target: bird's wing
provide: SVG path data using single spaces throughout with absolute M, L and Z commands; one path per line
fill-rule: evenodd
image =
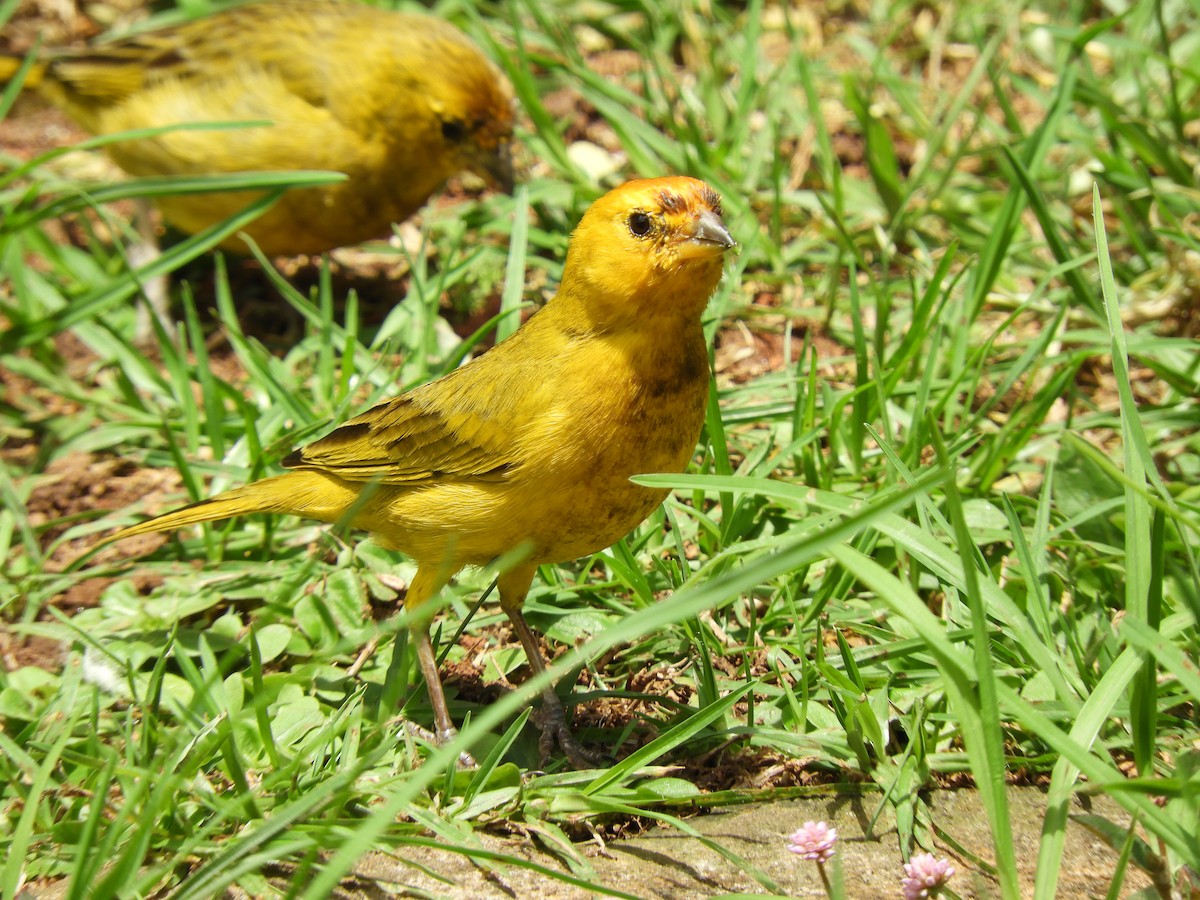
M 64 54 L 52 60 L 50 66 L 52 77 L 68 95 L 80 98 L 81 102 L 117 102 L 134 94 L 143 88 L 147 79 L 147 60 L 141 42 L 129 41 L 90 51 Z
M 243 67 L 280 72 L 280 77 L 310 101 L 320 100 L 320 92 L 301 90 L 316 81 L 324 59 L 313 59 L 313 41 L 353 12 L 354 4 L 323 3 L 318 0 L 298 0 L 288 3 L 252 3 L 172 26 L 101 42 L 88 50 L 67 52 L 52 59 L 53 77 L 69 91 L 100 101 L 115 101 L 144 89 L 148 85 L 168 81 L 210 83 Z
M 500 478 L 520 462 L 516 424 L 485 402 L 472 402 L 471 396 L 479 394 L 477 382 L 469 394 L 452 391 L 455 379 L 442 379 L 378 406 L 336 428 L 332 433 L 295 451 L 283 461 L 284 466 L 317 468 L 349 481 L 378 481 L 385 484 L 410 484 L 434 480 L 491 480 Z

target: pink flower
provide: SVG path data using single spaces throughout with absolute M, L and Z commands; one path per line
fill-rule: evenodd
M 941 889 L 955 872 L 948 860 L 940 860 L 930 853 L 917 853 L 912 856 L 909 862 L 904 865 L 905 877 L 902 881 L 903 897 L 907 900 L 920 900 L 937 897 Z
M 804 823 L 796 832 L 789 837 L 788 850 L 806 859 L 814 860 L 822 864 L 828 861 L 834 855 L 837 832 L 823 822 L 809 822 Z

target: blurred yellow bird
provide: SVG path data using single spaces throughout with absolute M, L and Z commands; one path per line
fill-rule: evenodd
M 84 51 L 55 53 L 35 64 L 26 81 L 92 133 L 107 134 L 187 123 L 266 122 L 270 125 L 222 130 L 183 130 L 109 145 L 108 151 L 119 166 L 136 176 L 173 176 L 261 171 L 332 170 L 349 176 L 343 183 L 291 190 L 267 212 L 244 229 L 268 255 L 313 254 L 387 235 L 390 225 L 410 217 L 450 176 L 467 169 L 506 191 L 512 188 L 513 91 L 501 71 L 456 27 L 431 16 L 395 12 L 341 0 L 275 0 L 234 7 L 176 27 L 131 36 Z M 254 191 L 169 196 L 157 200 L 167 221 L 192 234 L 230 217 L 258 196 Z M 21 60 L 0 57 L 0 81 L 11 80 Z M 230 237 L 224 246 L 245 252 L 244 242 Z
M 511 337 L 454 372 L 381 404 L 288 456 L 282 464 L 291 470 L 117 532 L 107 541 L 255 512 L 288 513 L 371 531 L 383 545 L 407 553 L 419 565 L 405 599 L 440 741 L 454 735 L 428 630 L 428 602 L 464 565 L 484 565 L 514 551 L 523 555 L 499 576 L 500 601 L 536 675 L 546 669 L 537 640 L 521 611 L 537 567 L 598 552 L 628 533 L 662 501 L 667 492 L 635 485 L 628 479 L 638 473 L 680 472 L 692 457 L 705 416 L 709 382 L 708 354 L 700 317 L 722 274 L 723 256 L 734 244 L 722 220 L 720 200 L 711 187 L 690 177 L 631 181 L 594 202 L 571 237 L 558 294 Z M 552 688 L 543 691 L 542 752 L 548 755 L 556 740 L 574 766 L 585 767 L 591 761 L 567 728 L 564 710 Z

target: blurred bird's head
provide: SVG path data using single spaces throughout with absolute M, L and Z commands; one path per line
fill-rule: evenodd
M 560 293 L 587 298 L 588 314 L 596 324 L 616 324 L 624 320 L 673 317 L 698 320 L 721 277 L 724 253 L 736 246 L 723 221 L 720 197 L 706 183 L 686 176 L 629 181 L 598 199 L 586 212 L 569 243 Z
M 432 48 L 430 71 L 427 75 L 427 101 L 438 123 L 444 158 L 448 163 L 448 174 L 464 170 L 473 172 L 486 180 L 492 186 L 507 193 L 512 191 L 514 180 L 511 146 L 514 121 L 514 100 L 511 85 L 500 69 L 460 32 L 446 24 L 447 29 Z

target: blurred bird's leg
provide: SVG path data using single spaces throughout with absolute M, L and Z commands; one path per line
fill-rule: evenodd
M 174 340 L 176 332 L 169 308 L 169 280 L 167 275 L 161 274 L 143 281 L 141 285 L 144 303 L 138 303 L 134 338 L 136 343 L 143 345 L 151 343 L 155 337 L 151 316 L 158 320 L 168 338 Z M 146 198 L 137 198 L 134 216 L 135 226 L 141 240 L 127 249 L 127 257 L 130 268 L 136 270 L 157 260 L 161 255 L 151 204 Z
M 418 613 L 417 609 L 439 592 L 449 578 L 439 569 L 432 570 L 419 566 L 405 596 L 405 606 L 411 617 L 409 628 L 411 638 L 417 650 L 418 663 L 424 678 L 434 717 L 436 742 L 440 745 L 452 741 L 458 733 L 450 717 L 429 630 L 430 621 L 424 613 Z M 462 752 L 459 759 L 460 766 L 473 767 L 477 764 L 468 752 Z
M 501 607 L 509 619 L 522 645 L 532 673 L 535 677 L 545 672 L 547 668 L 537 637 L 523 616 L 522 609 L 537 566 L 525 564 L 517 567 L 499 576 L 498 581 Z M 595 768 L 598 760 L 578 743 L 567 724 L 565 710 L 552 685 L 546 685 L 542 691 L 542 709 L 538 724 L 542 733 L 539 742 L 539 749 L 543 763 L 550 756 L 556 741 L 572 766 L 577 769 Z

